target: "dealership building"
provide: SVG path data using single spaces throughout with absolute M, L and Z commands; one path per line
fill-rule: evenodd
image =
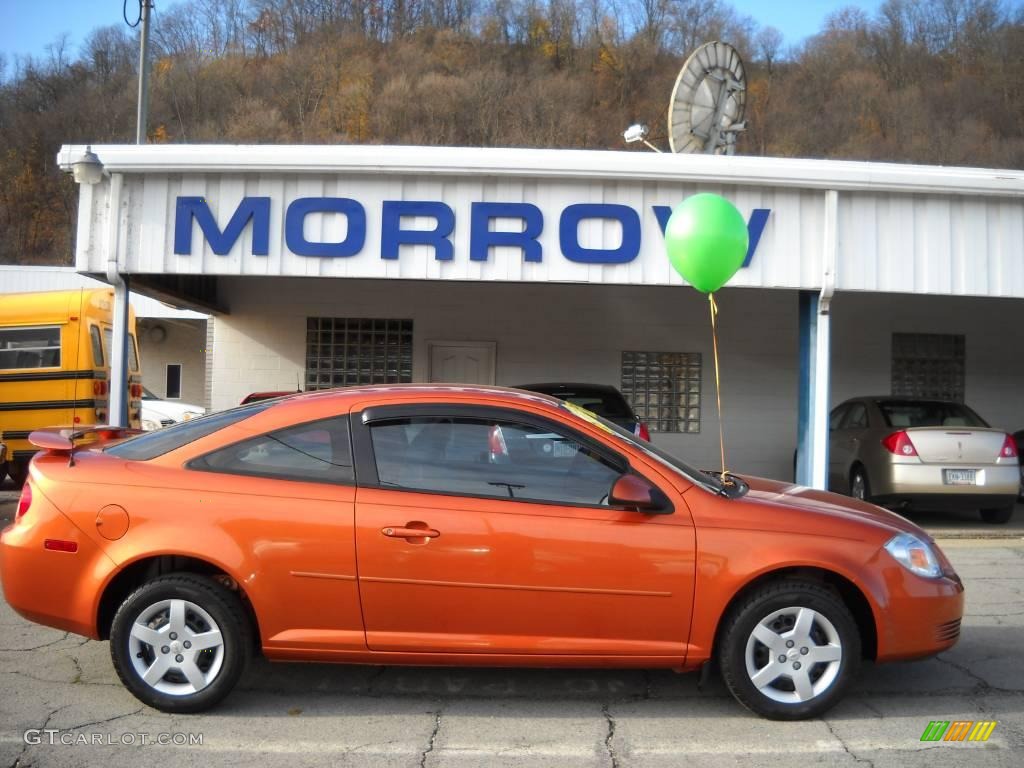
M 820 485 L 824 476 L 828 409 L 849 396 L 896 393 L 963 399 L 996 427 L 1024 429 L 1024 172 L 791 159 L 617 152 L 365 146 L 92 146 L 104 172 L 80 187 L 75 269 L 90 275 L 127 275 L 132 290 L 213 316 L 209 398 L 213 409 L 227 408 L 252 391 L 311 389 L 375 382 L 526 383 L 563 381 L 611 384 L 623 390 L 659 445 L 696 464 L 713 467 L 718 461 L 718 423 L 708 301 L 674 273 L 665 255 L 663 228 L 673 205 L 695 192 L 715 192 L 730 199 L 749 221 L 750 245 L 745 265 L 717 296 L 724 429 L 730 469 L 779 478 L 792 478 L 794 449 L 801 445 L 801 481 Z M 85 157 L 86 146 L 63 146 L 58 163 L 69 171 Z

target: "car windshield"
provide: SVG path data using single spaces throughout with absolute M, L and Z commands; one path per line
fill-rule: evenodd
M 152 401 L 161 399 L 149 390 L 143 386 L 142 400 Z
M 933 427 L 975 427 L 982 428 L 990 426 L 971 409 L 961 404 L 939 401 L 901 400 L 877 401 L 878 406 L 888 426 L 898 428 Z
M 615 419 L 634 419 L 635 417 L 624 397 L 615 390 L 604 388 L 540 386 L 528 386 L 523 388 L 549 395 L 581 407 L 606 418 Z
M 725 488 L 719 479 L 682 461 L 652 444 L 635 436 L 634 434 L 602 416 L 598 415 L 572 403 L 565 403 L 564 407 L 571 412 L 597 426 L 633 447 L 642 451 L 645 455 L 670 469 L 683 475 L 712 493 L 721 494 Z
M 154 431 L 148 432 L 118 443 L 105 449 L 106 453 L 130 460 L 149 460 L 155 458 L 256 414 L 275 404 L 271 401 L 267 401 L 238 407 L 189 420 Z

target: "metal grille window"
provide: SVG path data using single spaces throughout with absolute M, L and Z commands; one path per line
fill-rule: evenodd
M 965 397 L 965 339 L 964 335 L 944 334 L 893 333 L 892 348 L 891 387 L 893 395 L 916 397 L 936 398 L 963 402 Z
M 701 372 L 701 353 L 631 352 L 622 352 L 621 388 L 640 420 L 646 424 L 651 432 L 677 432 L 700 433 Z
M 413 320 L 396 319 L 331 318 L 307 318 L 306 390 L 311 390 L 360 384 L 387 383 L 403 383 L 412 381 Z

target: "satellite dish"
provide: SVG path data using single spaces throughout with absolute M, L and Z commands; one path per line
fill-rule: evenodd
M 737 132 L 745 129 L 744 117 L 746 94 L 745 72 L 741 58 L 733 45 L 713 40 L 702 45 L 693 52 L 683 65 L 675 82 L 669 107 L 668 132 L 671 151 L 677 153 L 734 154 Z

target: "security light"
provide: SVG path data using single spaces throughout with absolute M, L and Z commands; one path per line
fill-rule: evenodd
M 659 148 L 647 140 L 649 129 L 647 125 L 638 123 L 630 126 L 624 131 L 623 136 L 625 142 L 630 143 L 642 142 L 649 148 L 657 152 L 662 152 Z
M 101 181 L 103 174 L 104 168 L 102 163 L 96 154 L 92 152 L 91 146 L 87 146 L 86 150 L 78 160 L 73 165 L 73 172 L 74 180 L 80 184 L 95 184 Z
M 633 124 L 624 131 L 623 138 L 628 143 L 634 143 L 645 140 L 649 132 L 648 126 L 644 124 Z

